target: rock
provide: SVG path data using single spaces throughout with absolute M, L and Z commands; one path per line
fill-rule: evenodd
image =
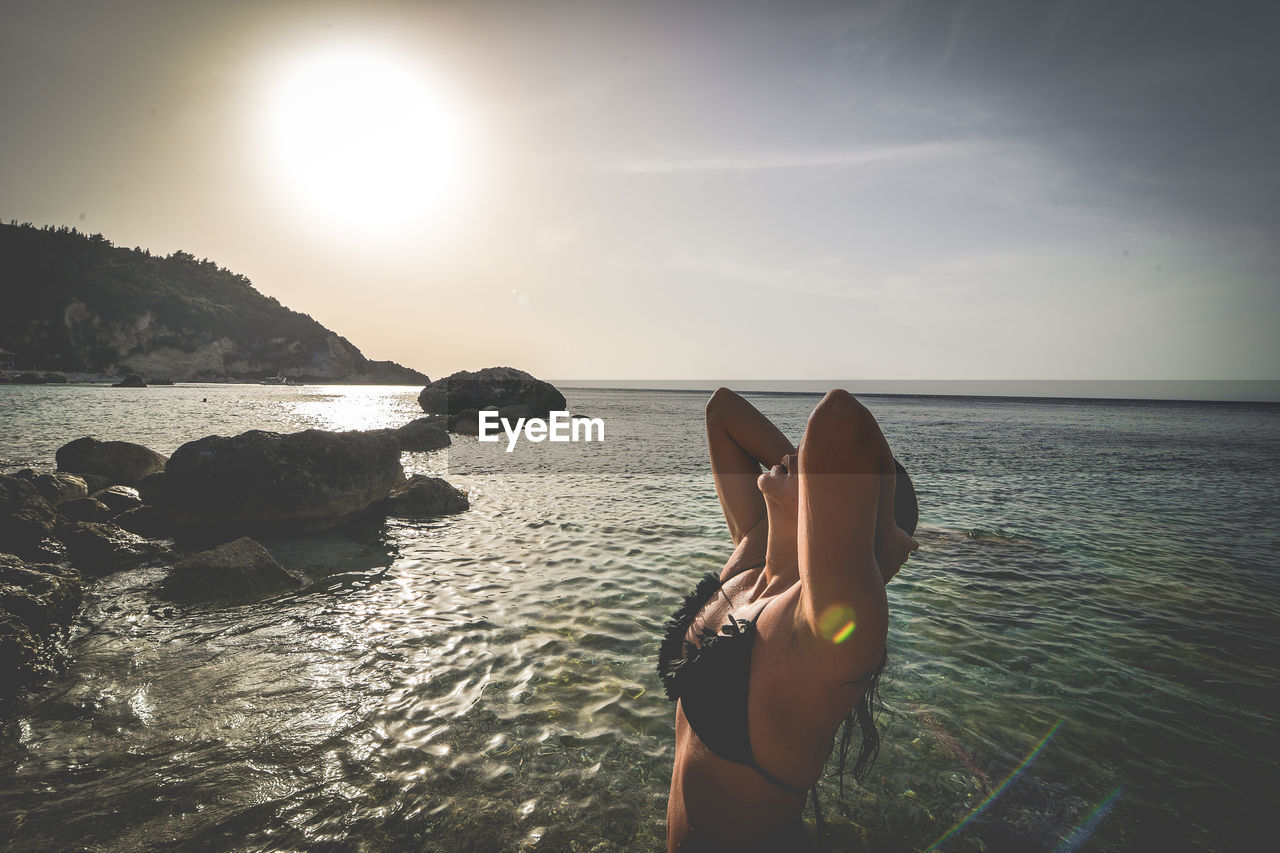
M 452 414 L 448 417 L 449 431 L 460 434 L 473 435 L 479 435 L 479 414 L 480 410 L 470 409 Z M 499 412 L 496 406 L 487 406 L 482 411 L 492 411 Z
M 149 541 L 112 523 L 75 522 L 67 524 L 60 532 L 62 540 L 65 544 L 71 564 L 84 575 L 96 577 L 171 559 L 172 553 L 167 547 Z
M 495 367 L 473 372 L 462 371 L 427 385 L 419 395 L 420 406 L 429 414 L 443 414 L 450 417 L 449 429 L 457 432 L 471 423 L 468 411 L 495 407 L 503 417 L 546 417 L 551 410 L 566 410 L 565 397 L 549 383 L 542 381 L 523 371 L 508 367 Z
M 112 515 L 118 515 L 129 510 L 142 506 L 143 502 L 139 494 L 139 490 L 129 486 L 115 485 L 94 493 L 91 497 L 103 504 L 110 510 Z
M 83 478 L 73 474 L 61 473 L 44 473 L 27 468 L 10 475 L 31 483 L 45 500 L 54 506 L 73 500 L 86 497 L 88 493 L 88 486 Z
M 403 478 L 398 440 L 390 431 L 340 432 L 309 430 L 288 435 L 255 430 L 233 437 L 210 436 L 181 446 L 172 456 L 165 471 L 166 510 L 177 524 L 188 527 L 215 527 L 251 530 L 317 530 L 338 526 L 379 505 Z
M 135 373 L 129 373 L 122 380 L 112 385 L 113 387 L 143 388 L 147 386 L 141 376 Z
M 90 474 L 104 476 L 111 481 L 108 485 L 135 485 L 143 478 L 153 473 L 165 470 L 166 457 L 141 445 L 122 441 L 99 441 L 91 437 L 84 437 L 62 446 L 55 454 L 59 471 L 77 474 Z
M 74 522 L 102 522 L 110 520 L 112 516 L 112 512 L 106 505 L 91 497 L 85 497 L 60 504 L 57 508 L 58 513 L 66 520 Z
M 393 489 L 386 502 L 386 511 L 392 515 L 406 517 L 430 517 L 461 512 L 469 510 L 469 501 L 466 495 L 443 479 L 416 475 Z
M 160 506 L 145 505 L 128 510 L 116 516 L 112 520 L 118 527 L 146 538 L 168 538 L 174 533 L 174 526 L 170 517 Z
M 15 477 L 0 475 L 0 550 L 25 558 L 37 558 L 48 555 L 52 547 L 57 548 L 53 541 L 58 524 L 58 517 L 55 511 L 31 483 Z
M 209 550 L 190 554 L 181 559 L 174 565 L 160 590 L 161 594 L 169 598 L 179 600 L 222 598 L 244 599 L 295 588 L 302 584 L 303 579 L 283 568 L 261 544 L 248 537 L 243 537 Z
M 54 672 L 59 653 L 52 639 L 55 632 L 70 623 L 80 606 L 82 593 L 80 577 L 74 569 L 54 565 L 26 563 L 13 554 L 0 554 L 0 704 L 10 701 L 20 688 L 31 685 Z
M 88 491 L 90 495 L 116 484 L 112 478 L 98 474 L 78 474 L 86 483 Z
M 0 710 L 6 705 L 21 688 L 39 680 L 53 672 L 42 659 L 42 643 L 25 624 L 13 614 L 0 610 Z
M 0 609 L 18 617 L 35 633 L 47 632 L 53 625 L 67 625 L 79 608 L 82 594 L 80 575 L 72 568 L 49 564 L 26 563 L 14 555 L 0 553 Z
M 165 484 L 165 473 L 161 471 L 147 476 L 138 481 L 136 488 L 143 503 L 153 505 L 163 504 L 167 498 L 167 492 Z
M 430 451 L 450 446 L 451 442 L 445 425 L 439 418 L 426 417 L 417 419 L 394 430 L 403 451 Z

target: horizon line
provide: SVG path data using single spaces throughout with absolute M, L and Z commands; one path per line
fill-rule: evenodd
M 1280 380 L 1242 380 L 1220 379 L 1170 380 L 1101 379 L 1089 380 L 1059 379 L 1031 380 L 845 380 L 641 379 L 548 379 L 556 387 L 603 390 L 643 390 L 710 393 L 719 387 L 728 387 L 741 392 L 807 395 L 820 394 L 832 388 L 845 388 L 856 394 L 891 397 L 978 397 L 1035 399 L 1247 403 L 1280 403 Z

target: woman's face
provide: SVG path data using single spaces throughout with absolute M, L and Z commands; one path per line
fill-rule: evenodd
M 794 454 L 788 454 L 776 465 L 759 475 L 757 484 L 764 497 L 768 506 L 775 509 L 783 509 L 795 514 L 798 509 L 798 457 Z

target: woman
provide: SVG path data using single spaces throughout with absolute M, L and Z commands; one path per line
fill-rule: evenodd
M 915 531 L 915 492 L 892 454 L 873 416 L 846 391 L 830 391 L 811 413 L 799 452 L 767 418 L 737 394 L 721 387 L 707 404 L 706 421 L 713 476 L 735 549 L 719 576 L 708 575 L 672 619 L 658 665 L 669 697 L 677 701 L 675 759 L 668 806 L 668 851 L 805 849 L 807 842 L 800 818 L 807 790 L 815 784 L 830 754 L 836 729 L 855 711 L 864 738 L 854 775 L 858 775 L 878 745 L 866 698 L 883 666 L 889 615 L 884 587 L 918 545 L 894 516 L 897 496 L 903 525 Z

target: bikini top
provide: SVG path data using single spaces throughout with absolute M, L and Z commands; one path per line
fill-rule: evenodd
M 682 605 L 667 622 L 665 635 L 659 651 L 658 670 L 668 699 L 682 702 L 684 714 L 694 732 L 713 753 L 726 760 L 750 767 L 771 783 L 788 792 L 803 795 L 806 789 L 782 781 L 759 765 L 754 758 L 749 735 L 748 706 L 751 655 L 757 622 L 764 608 L 749 621 L 735 619 L 730 613 L 729 620 L 717 633 L 703 627 L 697 645 L 686 642 L 686 636 L 695 617 L 722 586 L 718 575 L 708 573 L 685 599 Z

